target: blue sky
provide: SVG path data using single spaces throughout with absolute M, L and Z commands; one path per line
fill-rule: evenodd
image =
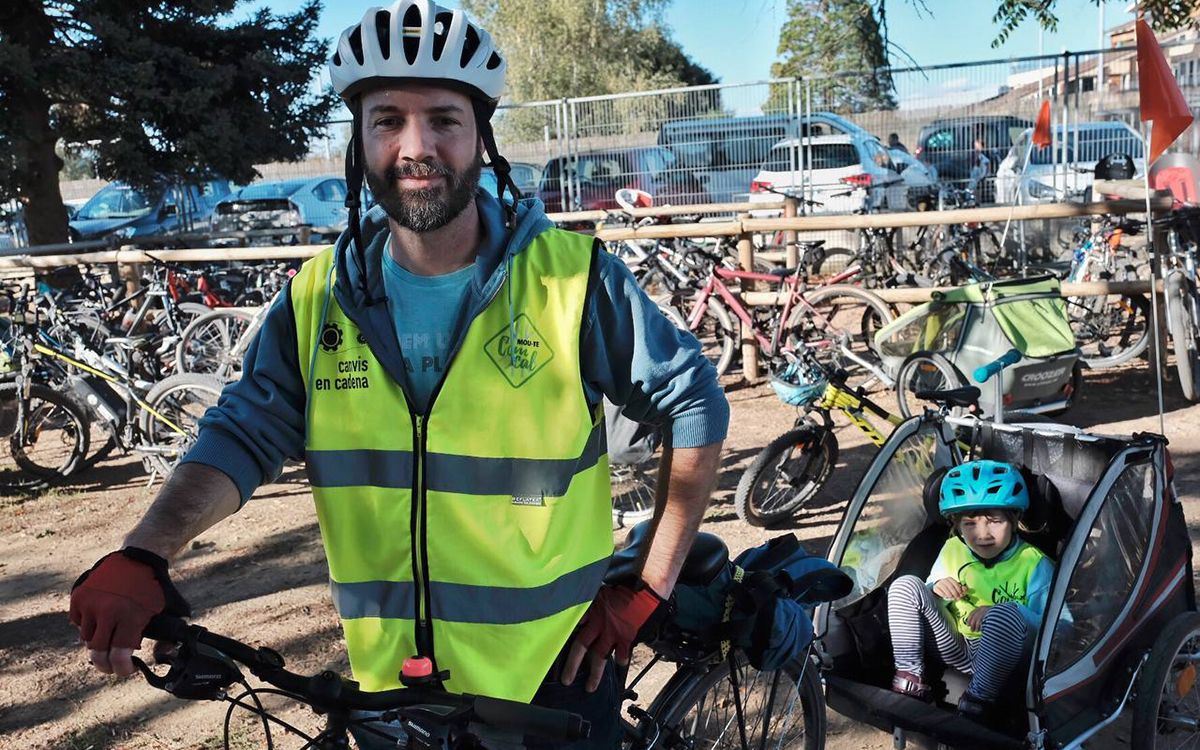
M 786 0 L 675 0 L 665 16 L 675 38 L 692 58 L 712 71 L 725 84 L 763 80 L 768 77 L 771 63 L 775 60 L 779 32 L 786 15 Z M 888 0 L 890 39 L 902 47 L 920 65 L 1000 59 L 1038 54 L 1038 30 L 1032 22 L 1025 23 L 999 50 L 989 47 L 996 30 L 990 19 L 999 0 L 924 0 L 929 12 L 920 9 L 914 0 Z M 1056 10 L 1061 22 L 1057 33 L 1045 33 L 1043 43 L 1045 53 L 1096 49 L 1099 42 L 1099 13 L 1093 0 L 1059 0 Z M 320 36 L 332 39 L 346 27 L 358 21 L 367 7 L 386 2 L 355 2 L 351 0 L 326 0 L 319 30 Z M 1130 19 L 1125 0 L 1105 4 L 1105 25 L 1109 27 Z M 300 0 L 271 0 L 265 4 L 276 12 L 290 12 L 301 4 Z M 894 64 L 909 65 L 905 58 L 895 57 Z M 457 5 L 454 0 L 446 0 L 446 4 Z

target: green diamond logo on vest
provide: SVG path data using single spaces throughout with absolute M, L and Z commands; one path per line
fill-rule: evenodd
M 504 376 L 514 388 L 519 388 L 554 358 L 554 353 L 525 313 L 516 318 L 512 327 L 506 326 L 492 337 L 485 346 L 486 353 Z

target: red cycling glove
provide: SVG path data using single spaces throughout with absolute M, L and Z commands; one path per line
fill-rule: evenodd
M 590 653 L 603 657 L 615 652 L 616 661 L 623 666 L 629 662 L 633 646 L 638 639 L 639 633 L 655 626 L 668 611 L 667 601 L 658 596 L 650 587 L 643 585 L 638 591 L 622 586 L 606 586 L 602 587 L 578 626 L 575 642 L 585 647 Z
M 79 578 L 72 588 L 69 613 L 70 622 L 79 628 L 81 637 L 92 650 L 105 651 L 112 647 L 138 649 L 141 644 L 143 631 L 153 616 L 163 612 L 182 617 L 190 616 L 190 608 L 169 579 L 166 560 L 151 552 L 137 548 L 130 547 L 105 556 Z

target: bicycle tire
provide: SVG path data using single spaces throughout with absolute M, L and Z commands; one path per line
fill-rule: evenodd
M 1189 668 L 1194 669 L 1194 658 L 1200 642 L 1200 613 L 1188 611 L 1175 616 L 1157 636 L 1151 648 L 1149 656 L 1138 678 L 1136 694 L 1132 707 L 1132 730 L 1130 736 L 1130 747 L 1136 750 L 1156 750 L 1164 744 L 1159 742 L 1160 733 L 1174 734 L 1184 727 L 1195 730 L 1186 720 L 1196 718 L 1185 715 L 1185 710 L 1190 709 L 1194 714 L 1195 698 L 1195 679 L 1183 676 Z M 1180 696 L 1180 685 L 1188 685 L 1188 692 Z M 1187 746 L 1188 742 L 1171 743 L 1178 747 Z
M 1108 295 L 1085 298 L 1073 297 L 1065 299 L 1068 320 L 1082 353 L 1082 359 L 1089 368 L 1096 369 L 1113 367 L 1139 356 L 1147 349 L 1149 342 L 1149 303 L 1143 296 L 1126 296 Z
M 776 438 L 759 453 L 740 478 L 735 494 L 735 511 L 740 519 L 752 526 L 761 527 L 768 526 L 789 518 L 821 490 L 833 472 L 838 457 L 838 442 L 833 431 L 821 425 L 809 424 L 794 429 Z
M 241 361 L 237 354 L 237 346 L 241 336 L 256 318 L 256 313 L 238 308 L 223 308 L 210 311 L 193 319 L 184 330 L 176 347 L 175 365 L 178 373 L 212 374 L 227 379 L 234 379 L 241 368 Z
M 0 464 L 0 490 L 26 492 L 39 490 L 63 481 L 80 469 L 89 449 L 89 421 L 84 409 L 68 396 L 44 385 L 32 384 L 29 389 L 24 422 L 15 426 L 7 441 L 8 454 Z M 5 385 L 3 400 L 8 404 L 17 397 L 17 384 Z
M 766 746 L 791 750 L 818 750 L 824 747 L 826 730 L 825 703 L 816 665 L 809 660 L 796 660 L 781 670 L 761 672 L 750 666 L 743 653 L 736 657 L 739 679 L 738 684 L 747 725 L 747 737 L 750 747 Z M 650 706 L 649 714 L 658 718 L 664 732 L 682 741 L 676 746 L 705 748 L 711 750 L 742 747 L 735 715 L 729 660 L 725 659 L 705 672 L 677 672 Z M 781 725 L 774 721 L 762 732 L 763 717 L 756 714 L 767 705 L 773 683 L 776 687 L 772 718 L 786 717 Z M 781 697 L 778 691 L 786 686 L 787 694 Z M 801 730 L 795 736 L 787 730 L 795 728 Z
M 652 459 L 636 464 L 611 464 L 610 469 L 610 482 L 612 498 L 612 519 L 614 528 L 628 528 L 652 517 L 655 510 L 657 475 L 659 463 L 659 455 L 657 451 Z
M 905 419 L 922 412 L 915 393 L 922 391 L 951 389 L 967 385 L 966 379 L 954 364 L 943 355 L 937 352 L 919 351 L 908 356 L 897 371 L 895 386 L 897 400 L 900 413 Z M 949 414 L 960 417 L 965 410 L 961 407 L 951 407 Z
M 702 353 L 714 365 L 718 376 L 724 375 L 730 370 L 737 348 L 738 337 L 729 312 L 720 300 L 711 298 L 707 300 L 706 308 L 700 317 L 695 328 L 687 328 L 700 342 Z
M 1172 339 L 1175 355 L 1175 365 L 1182 393 L 1189 402 L 1200 400 L 1200 383 L 1196 380 L 1200 373 L 1200 343 L 1196 340 L 1200 332 L 1200 321 L 1196 318 L 1200 311 L 1196 295 L 1191 285 L 1176 276 L 1172 276 L 1167 289 L 1167 299 L 1169 319 L 1172 323 Z
M 215 376 L 191 373 L 171 375 L 159 382 L 147 393 L 143 400 L 149 407 L 183 430 L 183 434 L 178 433 L 144 407 L 139 413 L 139 425 L 142 439 L 140 445 L 148 467 L 156 471 L 163 477 L 168 476 L 180 459 L 193 444 L 197 431 L 197 423 L 207 409 L 216 403 L 227 382 Z
M 848 385 L 855 387 L 867 387 L 877 380 L 876 375 L 846 355 L 843 347 L 879 370 L 882 363 L 874 342 L 875 334 L 894 319 L 889 306 L 875 294 L 865 289 L 847 284 L 836 284 L 819 287 L 804 295 L 805 304 L 798 304 L 787 323 L 783 338 L 793 349 L 809 347 L 824 366 L 846 371 Z
M 812 274 L 817 277 L 831 277 L 844 271 L 856 260 L 857 256 L 855 252 L 847 248 L 842 247 L 822 248 L 818 252 L 818 257 L 812 265 Z

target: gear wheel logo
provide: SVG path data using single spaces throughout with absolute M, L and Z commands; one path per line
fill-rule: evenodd
M 336 352 L 340 347 L 343 341 L 343 335 L 340 327 L 336 324 L 332 323 L 328 323 L 323 328 L 320 337 L 320 345 L 323 350 L 329 353 Z

